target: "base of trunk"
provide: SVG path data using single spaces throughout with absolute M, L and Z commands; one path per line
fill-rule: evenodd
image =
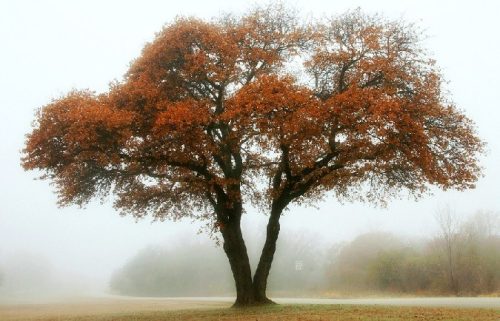
M 276 305 L 277 303 L 266 297 L 264 298 L 253 299 L 247 300 L 238 300 L 238 298 L 232 306 L 232 308 L 242 308 L 259 306 L 272 305 Z

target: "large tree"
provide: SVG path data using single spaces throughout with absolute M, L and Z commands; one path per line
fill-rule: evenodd
M 236 284 L 236 306 L 271 302 L 266 296 L 266 285 L 276 247 L 282 213 L 289 205 L 316 201 L 328 192 L 340 199 L 383 202 L 405 190 L 418 197 L 431 187 L 470 189 L 481 174 L 477 159 L 484 146 L 476 134 L 473 123 L 456 108 L 443 93 L 440 72 L 422 48 L 418 29 L 403 22 L 394 22 L 355 11 L 327 20 L 305 24 L 291 11 L 276 3 L 266 7 L 256 8 L 241 16 L 224 16 L 209 22 L 194 18 L 179 18 L 164 27 L 133 62 L 123 80 L 112 84 L 108 92 L 100 94 L 75 90 L 41 108 L 26 142 L 22 163 L 26 170 L 40 169 L 56 185 L 60 205 L 85 205 L 91 198 L 115 194 L 115 207 L 123 213 L 141 217 L 151 215 L 156 219 L 177 219 L 188 217 L 211 221 L 215 233 L 220 233 Z M 250 203 L 269 217 L 265 243 L 253 277 L 240 224 L 244 210 Z

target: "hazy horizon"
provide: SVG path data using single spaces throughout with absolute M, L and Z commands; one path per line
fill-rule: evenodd
M 145 43 L 153 39 L 155 32 L 179 15 L 191 15 L 206 19 L 228 12 L 240 13 L 251 6 L 245 1 L 213 1 L 209 4 L 202 1 L 186 1 L 171 3 L 159 1 L 111 1 L 103 3 L 96 1 L 33 1 L 0 1 L 0 36 L 2 47 L 0 55 L 0 132 L 3 139 L 3 149 L 0 158 L 3 179 L 0 188 L 0 264 L 8 258 L 25 253 L 72 277 L 77 275 L 82 283 L 104 285 L 113 271 L 122 265 L 139 250 L 147 245 L 172 242 L 180 236 L 207 239 L 196 234 L 202 224 L 185 220 L 181 222 L 151 222 L 151 217 L 138 221 L 131 217 L 120 217 L 111 205 L 111 199 L 102 204 L 96 199 L 83 210 L 77 207 L 57 208 L 57 198 L 48 181 L 33 180 L 39 174 L 25 171 L 19 165 L 25 136 L 30 130 L 36 109 L 74 88 L 105 91 L 112 80 L 121 78 L 131 61 L 138 56 Z M 375 208 L 369 204 L 357 203 L 341 204 L 332 196 L 317 204 L 317 208 L 291 207 L 281 219 L 281 232 L 302 231 L 316 235 L 328 243 L 346 241 L 364 232 L 379 230 L 412 237 L 428 237 L 438 229 L 433 216 L 436 210 L 448 204 L 460 216 L 467 216 L 479 210 L 498 212 L 500 195 L 500 131 L 497 124 L 500 117 L 497 76 L 500 72 L 500 44 L 496 41 L 500 23 L 496 16 L 500 9 L 500 3 L 493 1 L 458 2 L 450 1 L 351 1 L 342 3 L 326 1 L 297 1 L 289 2 L 305 16 L 318 17 L 336 15 L 357 7 L 369 13 L 377 12 L 391 19 L 401 19 L 415 23 L 428 35 L 423 45 L 435 59 L 448 83 L 447 88 L 453 101 L 476 123 L 479 136 L 488 143 L 488 153 L 481 158 L 485 176 L 478 181 L 476 189 L 461 192 L 433 190 L 434 194 L 417 201 L 405 197 L 389 202 L 387 208 Z M 243 223 L 246 232 L 265 227 L 266 217 L 249 207 Z

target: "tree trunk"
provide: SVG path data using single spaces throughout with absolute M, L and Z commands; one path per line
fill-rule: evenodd
M 233 220 L 222 229 L 222 234 L 224 241 L 223 248 L 228 258 L 235 282 L 237 295 L 234 306 L 246 306 L 251 305 L 254 303 L 252 279 L 250 265 L 246 247 L 242 236 L 239 217 L 238 219 Z
M 237 297 L 233 307 L 241 307 L 254 305 L 275 304 L 266 295 L 267 282 L 275 251 L 280 228 L 279 221 L 283 207 L 273 206 L 267 227 L 267 232 L 266 239 L 254 277 L 252 282 L 251 270 L 247 251 L 241 231 L 240 220 L 240 216 L 237 216 L 227 224 L 221 230 L 224 241 L 224 250 L 229 260 L 236 286 Z
M 276 249 L 276 243 L 279 235 L 280 227 L 279 220 L 282 212 L 282 208 L 277 206 L 273 206 L 267 227 L 266 239 L 260 258 L 253 280 L 253 287 L 255 301 L 265 305 L 275 303 L 266 296 L 267 282 L 272 263 Z

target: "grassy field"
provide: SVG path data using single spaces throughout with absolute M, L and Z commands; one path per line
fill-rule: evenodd
M 308 320 L 323 321 L 380 321 L 384 320 L 395 321 L 420 320 L 461 321 L 500 321 L 500 311 L 485 309 L 449 308 L 393 307 L 340 305 L 281 305 L 257 308 L 237 309 L 229 309 L 225 304 L 217 303 L 208 303 L 204 305 L 198 305 L 194 308 L 188 304 L 184 305 L 180 302 L 174 306 L 156 306 L 148 302 L 143 306 L 122 306 L 122 310 L 115 310 L 121 306 L 114 304 L 88 305 L 75 304 L 51 305 L 34 305 L 0 306 L 0 320 L 5 321 L 143 321 L 176 321 L 180 320 L 201 321 L 223 320 L 248 321 L 276 321 L 280 320 L 304 321 Z M 183 310 L 178 309 L 188 308 Z

